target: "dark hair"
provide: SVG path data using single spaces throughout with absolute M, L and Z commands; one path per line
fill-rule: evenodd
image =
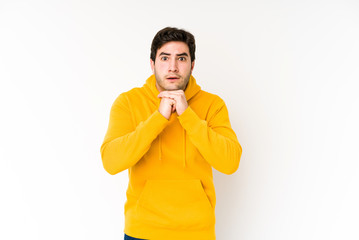
M 151 49 L 151 53 L 150 57 L 154 62 L 156 57 L 157 51 L 161 47 L 168 42 L 174 41 L 178 41 L 186 43 L 188 46 L 191 59 L 192 63 L 195 59 L 195 47 L 196 49 L 194 36 L 190 33 L 182 29 L 174 28 L 170 27 L 166 27 L 158 32 L 155 36 L 152 42 Z

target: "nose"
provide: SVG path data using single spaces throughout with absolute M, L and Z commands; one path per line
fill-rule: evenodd
M 172 59 L 170 62 L 169 69 L 170 72 L 178 72 L 178 67 L 176 59 Z

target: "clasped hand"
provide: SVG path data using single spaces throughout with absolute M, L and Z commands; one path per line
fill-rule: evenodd
M 161 100 L 159 108 L 159 112 L 167 119 L 169 119 L 172 113 L 176 111 L 178 115 L 180 115 L 187 109 L 188 105 L 185 95 L 183 90 L 176 90 L 174 91 L 163 91 L 157 96 L 162 99 Z

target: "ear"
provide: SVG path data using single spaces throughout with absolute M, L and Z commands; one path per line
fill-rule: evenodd
M 195 64 L 195 62 L 194 60 L 191 64 L 191 75 Z
M 154 73 L 154 68 L 155 62 L 151 59 L 150 58 L 150 63 L 152 71 L 153 75 Z

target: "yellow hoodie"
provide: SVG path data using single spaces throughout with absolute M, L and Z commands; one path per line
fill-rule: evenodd
M 204 91 L 197 85 L 192 75 L 185 90 L 188 107 L 179 117 L 176 112 L 172 114 L 169 121 L 158 112 L 160 100 L 157 96 L 159 92 L 155 86 L 156 80 L 154 74 L 147 79 L 143 87 L 133 89 L 120 95 L 112 105 L 108 129 L 103 143 L 101 147 L 101 154 L 104 168 L 111 174 L 116 174 L 128 168 L 129 182 L 127 192 L 127 199 L 124 210 L 125 216 L 125 233 L 136 238 L 155 240 L 215 240 L 215 209 L 216 199 L 212 173 L 212 167 L 225 174 L 232 174 L 237 170 L 242 150 L 235 134 L 231 127 L 226 106 L 222 99 L 215 95 Z

